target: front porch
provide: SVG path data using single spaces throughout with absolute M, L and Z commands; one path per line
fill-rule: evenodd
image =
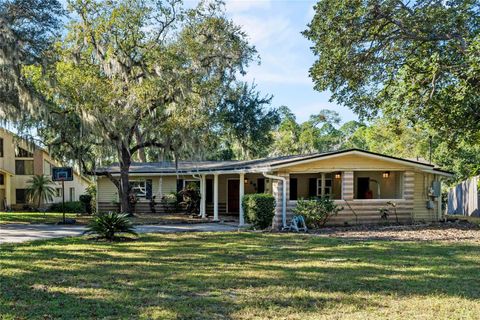
M 380 209 L 389 207 L 391 202 L 395 204 L 396 216 L 392 207 L 389 221 L 396 221 L 397 216 L 400 223 L 408 223 L 413 221 L 414 201 L 414 172 L 410 171 L 329 171 L 284 173 L 279 175 L 285 178 L 288 198 L 285 211 L 287 224 L 291 218 L 298 200 L 319 197 L 330 197 L 335 203 L 344 208 L 338 215 L 331 218 L 327 225 L 375 224 L 381 222 Z M 274 194 L 277 200 L 277 205 L 274 225 L 277 229 L 282 227 L 282 209 L 281 202 L 283 190 L 282 183 L 276 181 L 273 185 Z
M 201 195 L 201 201 L 199 218 L 204 221 L 224 221 L 233 222 L 238 221 L 238 225 L 242 226 L 245 222 L 241 205 L 241 200 L 245 194 L 258 193 L 272 193 L 272 180 L 265 177 L 260 173 L 216 173 L 214 174 L 184 175 L 164 175 L 155 177 L 149 176 L 132 176 L 130 180 L 137 196 L 138 201 L 135 206 L 135 213 L 141 215 L 152 215 L 151 197 L 155 197 L 155 214 L 168 216 L 180 212 L 163 200 L 169 197 L 173 197 L 189 184 L 197 184 Z M 99 178 L 97 187 L 103 191 L 99 194 L 97 211 L 102 212 L 119 210 L 118 193 L 112 183 L 105 178 Z M 191 222 L 189 217 L 184 215 L 186 223 Z
M 242 199 L 245 194 L 260 193 L 272 193 L 272 185 L 271 180 L 260 173 L 216 174 L 207 174 L 196 176 L 188 176 L 177 179 L 177 185 L 185 185 L 192 182 L 196 183 L 199 187 L 201 196 L 200 213 L 200 217 L 204 219 L 210 218 L 213 221 L 238 221 L 238 226 L 243 226 L 245 223 L 242 205 L 241 206 Z

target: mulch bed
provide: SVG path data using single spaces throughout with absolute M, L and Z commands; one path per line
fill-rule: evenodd
M 331 228 L 324 228 L 317 230 L 311 230 L 308 232 L 319 236 L 326 237 L 345 238 L 351 240 L 383 240 L 406 241 L 435 241 L 458 242 L 471 242 L 480 243 L 480 228 L 478 224 L 474 224 L 466 221 L 458 220 L 460 221 L 424 224 L 402 225 L 380 226 L 376 225 L 370 226 L 339 227 Z

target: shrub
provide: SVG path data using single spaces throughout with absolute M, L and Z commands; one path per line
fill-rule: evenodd
M 308 200 L 299 200 L 296 206 L 293 210 L 296 215 L 302 215 L 305 219 L 308 227 L 313 228 L 318 228 L 324 226 L 331 217 L 335 215 L 344 208 L 335 204 L 334 201 L 326 197 Z
M 79 199 L 81 203 L 83 203 L 85 210 L 87 214 L 92 214 L 93 210 L 92 209 L 92 201 L 93 197 L 92 196 L 88 194 L 83 194 L 85 195 L 80 195 Z
M 172 192 L 163 196 L 162 197 L 160 201 L 162 205 L 168 213 L 175 213 L 179 211 L 180 211 L 180 205 L 178 200 L 179 196 L 176 192 Z
M 387 207 L 380 208 L 379 211 L 382 220 L 388 220 L 390 214 L 392 210 L 394 214 L 396 219 L 396 222 L 399 223 L 399 219 L 397 213 L 397 207 L 396 203 L 392 202 L 393 201 L 388 201 L 387 203 Z
M 75 201 L 71 202 L 65 202 L 65 212 L 68 213 L 85 213 L 86 209 L 83 202 L 79 201 Z M 49 210 L 52 212 L 62 212 L 62 203 L 60 202 L 61 203 L 56 203 L 52 204 Z
M 138 235 L 134 230 L 132 222 L 128 219 L 128 215 L 124 214 L 120 214 L 115 212 L 109 212 L 97 215 L 89 224 L 84 234 L 97 234 L 101 238 L 111 241 L 116 239 L 116 234 L 121 233 L 125 233 L 134 235 Z
M 269 194 L 248 194 L 243 196 L 242 201 L 242 206 L 245 216 L 246 221 L 261 229 L 264 229 L 271 226 L 273 218 L 275 214 L 275 200 L 273 196 Z
M 92 197 L 90 203 L 91 208 L 92 210 L 92 214 L 96 213 L 96 198 L 97 194 L 96 189 L 96 185 L 94 184 L 90 184 L 86 189 L 86 194 L 90 195 Z
M 183 200 L 180 204 L 180 205 L 185 206 L 186 210 L 187 213 L 194 214 L 198 214 L 200 211 L 200 203 L 201 197 L 199 189 L 197 185 L 192 183 L 187 185 L 184 189 L 179 192 L 179 194 Z

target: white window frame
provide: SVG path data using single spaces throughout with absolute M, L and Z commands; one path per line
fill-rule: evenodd
M 324 174 L 323 173 L 321 178 L 317 178 L 316 191 L 317 196 L 320 197 L 325 196 L 330 197 L 332 196 L 333 186 L 333 179 L 331 178 L 326 178 Z M 330 186 L 326 186 L 326 181 L 330 181 L 331 183 L 331 185 Z M 327 191 L 328 189 L 328 193 Z
M 71 202 L 75 201 L 75 197 L 76 197 L 75 193 L 75 189 L 74 187 L 70 187 L 69 190 L 69 194 L 70 200 Z
M 146 186 L 146 180 L 132 180 L 130 181 L 131 189 L 134 193 L 136 197 L 146 198 L 146 191 L 147 193 Z M 134 187 L 131 185 L 135 183 L 140 185 Z M 140 184 L 144 184 L 143 185 L 142 187 Z
M 52 172 L 52 165 L 49 161 L 45 160 L 44 161 L 44 175 L 51 176 Z

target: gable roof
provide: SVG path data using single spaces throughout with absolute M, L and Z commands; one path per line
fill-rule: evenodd
M 404 164 L 413 166 L 423 170 L 448 176 L 454 175 L 453 173 L 436 168 L 433 164 L 390 156 L 359 149 L 347 149 L 343 150 L 305 155 L 297 155 L 274 157 L 251 160 L 211 161 L 180 161 L 177 166 L 172 162 L 154 162 L 142 163 L 136 162 L 131 164 L 130 171 L 131 174 L 185 174 L 208 173 L 226 173 L 270 171 L 276 169 L 290 166 L 295 164 L 306 163 L 317 160 L 330 158 L 348 154 L 360 154 L 366 156 Z M 105 175 L 107 172 L 113 174 L 120 174 L 118 163 L 108 167 L 98 168 L 95 172 L 96 175 Z

